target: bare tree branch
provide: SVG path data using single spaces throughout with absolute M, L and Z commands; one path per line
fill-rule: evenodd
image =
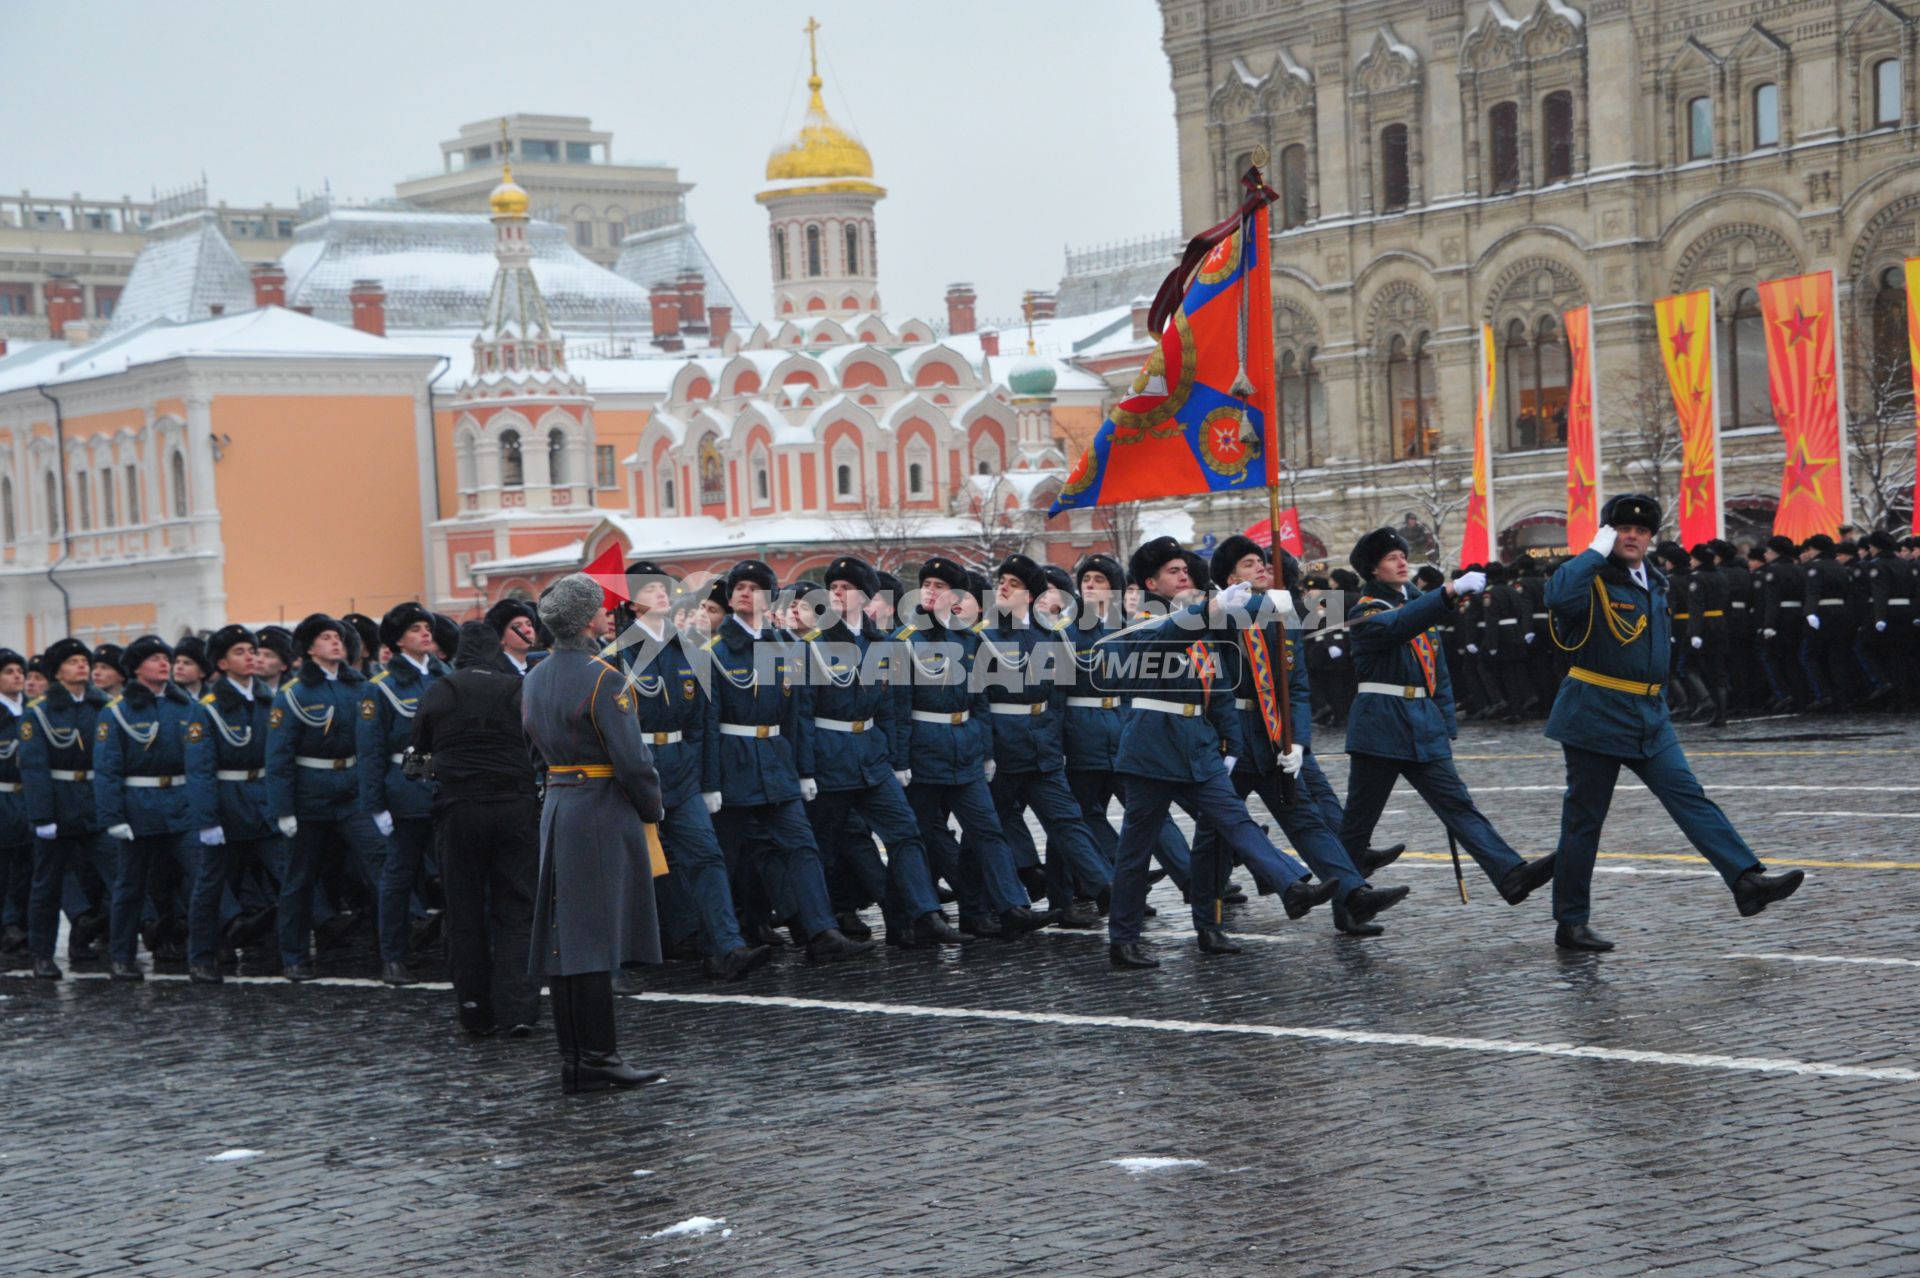
M 1867 528 L 1903 531 L 1910 514 L 1914 491 L 1916 462 L 1914 388 L 1906 361 L 1893 352 L 1875 350 L 1867 325 L 1849 325 L 1846 366 L 1851 375 L 1847 413 L 1847 439 L 1850 483 L 1857 515 Z
M 925 537 L 929 519 L 925 512 L 908 510 L 895 506 L 883 506 L 870 493 L 860 510 L 836 516 L 830 527 L 831 535 L 850 552 L 858 555 L 882 571 L 896 571 L 913 551 L 913 543 Z

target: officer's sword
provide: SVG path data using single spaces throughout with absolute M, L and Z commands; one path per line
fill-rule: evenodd
M 1461 903 L 1466 904 L 1468 899 L 1457 840 L 1453 832 L 1448 830 L 1447 837 Z

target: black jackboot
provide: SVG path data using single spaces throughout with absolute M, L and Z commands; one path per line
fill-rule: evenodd
M 641 1086 L 660 1081 L 664 1076 L 657 1071 L 639 1069 L 625 1063 L 617 1053 L 613 992 L 610 973 L 595 973 L 565 978 L 571 987 L 569 994 L 574 1048 L 571 1078 L 563 1064 L 563 1091 L 571 1094 Z

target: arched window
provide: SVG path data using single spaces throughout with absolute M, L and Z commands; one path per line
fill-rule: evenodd
M 1502 193 L 1518 189 L 1520 178 L 1518 123 L 1518 105 L 1514 101 L 1497 103 L 1490 109 L 1488 117 L 1489 171 L 1492 193 Z
M 1768 83 L 1757 86 L 1752 93 L 1753 138 L 1752 144 L 1755 149 L 1779 146 L 1779 97 L 1777 84 Z
M 127 522 L 131 525 L 140 524 L 142 517 L 141 484 L 137 465 L 129 462 L 124 469 L 126 497 L 125 505 Z
M 1283 222 L 1283 229 L 1304 225 L 1309 219 L 1309 197 L 1306 146 L 1294 143 L 1281 151 L 1280 164 Z
M 909 464 L 908 471 L 908 494 L 915 497 L 921 497 L 926 494 L 925 469 L 921 462 L 916 461 Z
M 1409 136 L 1406 124 L 1395 123 L 1387 126 L 1381 133 L 1382 211 L 1393 211 L 1406 208 L 1410 201 Z
M 558 427 L 549 431 L 548 440 L 548 454 L 549 482 L 552 487 L 565 487 L 572 483 L 567 466 L 568 446 L 566 433 Z
M 1395 336 L 1389 348 L 1388 373 L 1389 407 L 1395 459 L 1426 457 L 1436 441 L 1431 425 L 1434 378 L 1431 353 L 1427 348 L 1428 334 L 1422 332 L 1410 343 L 1403 337 Z
M 102 467 L 99 473 L 99 485 L 101 504 L 101 523 L 103 528 L 113 528 L 116 524 L 116 511 L 115 488 L 113 480 L 113 470 L 109 467 Z
M 857 224 L 847 224 L 844 229 L 845 263 L 845 274 L 858 276 L 861 272 L 860 262 L 859 230 Z
M 1723 317 L 1720 324 L 1723 347 L 1717 354 L 1725 385 L 1726 401 L 1721 413 L 1723 429 L 1772 425 L 1773 419 L 1768 383 L 1765 326 L 1757 295 L 1753 289 L 1743 289 L 1738 294 L 1731 312 Z
M 1526 326 L 1524 320 L 1514 319 L 1507 325 L 1501 357 L 1504 370 L 1506 418 L 1508 425 L 1506 447 L 1511 450 L 1532 446 L 1521 441 L 1537 437 L 1538 423 L 1533 413 L 1537 394 Z
M 674 479 L 669 475 L 663 478 L 661 493 L 662 499 L 662 510 L 673 511 L 677 509 L 676 500 L 676 487 Z
M 1907 292 L 1904 269 L 1896 265 L 1883 271 L 1878 278 L 1872 313 L 1873 327 L 1872 402 L 1879 406 L 1894 401 L 1910 400 L 1913 392 L 1907 325 Z
M 821 231 L 819 226 L 810 224 L 805 230 L 807 263 L 807 271 L 810 278 L 823 275 L 822 246 Z
M 853 470 L 850 464 L 840 463 L 835 467 L 835 491 L 837 497 L 851 497 L 853 493 Z
M 186 465 L 183 453 L 176 449 L 170 455 L 170 475 L 174 518 L 184 518 L 188 512 L 188 495 Z
M 1543 182 L 1551 183 L 1570 179 L 1574 169 L 1574 134 L 1573 97 L 1570 91 L 1561 90 L 1548 94 L 1543 101 L 1542 112 L 1545 142 Z
M 91 487 L 86 470 L 77 470 L 71 477 L 78 509 L 78 519 L 80 531 L 91 532 L 93 525 L 91 499 Z
M 1567 413 L 1571 364 L 1570 353 L 1560 326 L 1554 318 L 1547 316 L 1540 319 L 1534 347 L 1535 377 L 1538 394 L 1535 408 L 1539 429 L 1532 447 L 1548 447 L 1565 444 L 1567 436 Z
M 472 492 L 477 486 L 477 468 L 474 437 L 470 433 L 463 431 L 455 440 L 456 483 L 457 489 L 462 492 Z
M 1686 107 L 1687 159 L 1692 160 L 1707 159 L 1713 156 L 1713 105 L 1710 97 L 1698 96 L 1689 100 Z
M 765 448 L 755 447 L 752 459 L 755 501 L 766 504 L 770 499 L 770 484 L 769 461 Z
M 0 544 L 12 545 L 16 538 L 16 524 L 13 485 L 10 477 L 0 475 Z
M 1325 420 L 1324 391 L 1313 362 L 1316 351 L 1311 347 L 1297 359 L 1291 350 L 1282 353 L 1278 368 L 1278 385 L 1282 431 L 1280 453 L 1296 466 L 1311 466 L 1318 462 L 1315 444 L 1315 428 Z
M 49 470 L 44 477 L 44 499 L 47 529 L 50 536 L 58 535 L 61 525 L 61 499 L 59 486 L 53 472 Z
M 1898 126 L 1902 117 L 1901 68 L 1899 59 L 1885 59 L 1874 63 L 1873 71 L 1874 126 Z
M 771 230 L 777 280 L 783 280 L 789 278 L 788 248 L 785 227 L 777 226 Z
M 524 477 L 521 438 L 517 431 L 509 430 L 502 433 L 499 443 L 501 486 L 509 488 L 519 488 L 524 486 Z

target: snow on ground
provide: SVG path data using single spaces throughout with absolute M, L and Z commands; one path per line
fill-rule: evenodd
M 695 1216 L 650 1235 L 649 1238 L 658 1238 L 701 1235 L 708 1233 L 725 1224 L 725 1218 L 713 1218 L 702 1216 Z M 723 1231 L 723 1236 L 731 1235 L 731 1230 Z
M 1204 1160 L 1166 1157 L 1131 1157 L 1105 1160 L 1110 1164 L 1119 1167 L 1132 1175 L 1140 1175 L 1148 1172 L 1178 1168 L 1194 1168 L 1207 1166 Z

